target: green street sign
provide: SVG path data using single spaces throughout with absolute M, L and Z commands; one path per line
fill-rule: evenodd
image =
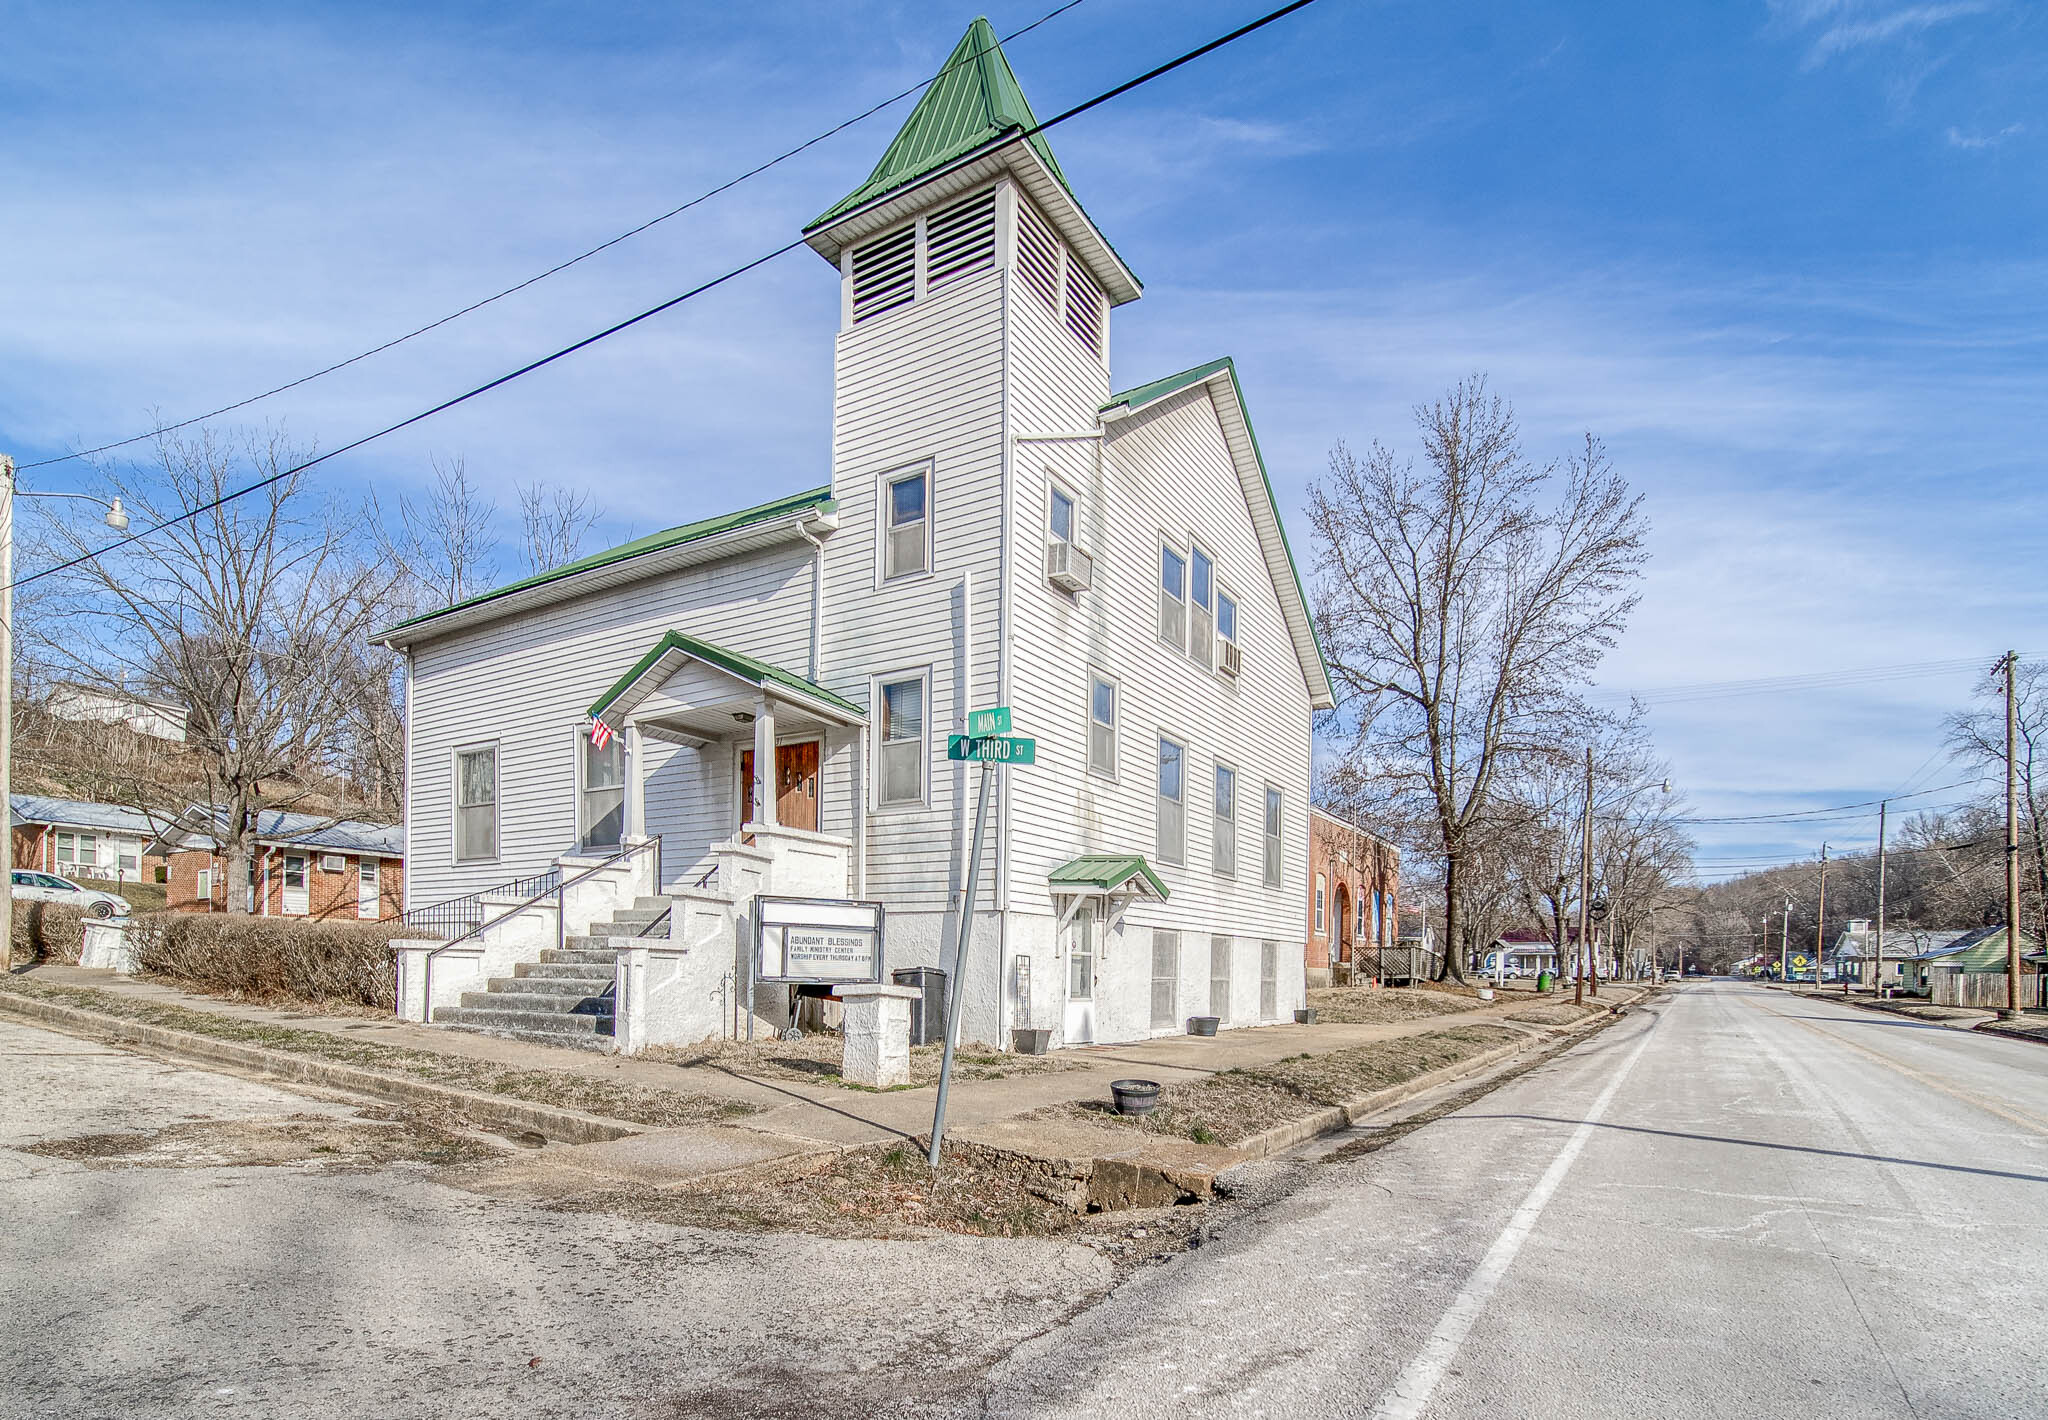
M 970 711 L 967 717 L 967 733 L 969 737 L 978 738 L 1009 734 L 1012 728 L 1012 717 L 1009 707 L 997 707 L 993 709 Z
M 1031 764 L 1035 762 L 1036 743 L 1034 739 L 1022 737 L 996 736 L 977 737 L 954 734 L 948 736 L 947 751 L 949 760 L 991 762 L 1003 764 Z

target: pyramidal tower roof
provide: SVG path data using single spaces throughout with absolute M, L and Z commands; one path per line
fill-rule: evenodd
M 1038 122 L 986 17 L 978 17 L 971 24 L 867 180 L 804 229 L 812 232 L 873 200 L 908 185 L 1000 137 L 1034 128 Z M 1032 134 L 1027 141 L 1063 187 L 1066 181 L 1043 134 Z

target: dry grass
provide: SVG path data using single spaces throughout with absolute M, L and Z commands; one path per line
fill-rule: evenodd
M 822 1167 L 795 1173 L 753 1172 L 711 1180 L 686 1188 L 658 1190 L 607 1190 L 564 1199 L 551 1206 L 568 1211 L 598 1211 L 683 1226 L 750 1232 L 800 1232 L 827 1237 L 914 1238 L 940 1231 L 992 1237 L 1050 1236 L 1074 1232 L 1084 1222 L 1080 1215 L 1027 1191 L 1014 1176 L 977 1165 L 948 1148 L 937 1175 L 928 1168 L 922 1150 L 907 1144 L 870 1146 L 835 1156 Z
M 1585 1017 L 1606 1010 L 1604 1006 L 1576 1005 L 1568 1001 L 1557 1001 L 1507 1013 L 1505 1020 L 1551 1026 L 1564 1026 L 1573 1024 Z
M 149 1133 L 117 1133 L 53 1139 L 21 1147 L 24 1152 L 81 1163 L 90 1168 L 179 1168 L 317 1165 L 323 1168 L 348 1171 L 378 1169 L 396 1162 L 417 1162 L 439 1166 L 499 1158 L 500 1152 L 475 1139 L 411 1120 L 348 1120 L 312 1115 L 295 1115 L 284 1119 L 188 1122 Z
M 1475 1009 L 1481 1004 L 1473 993 L 1462 994 L 1433 988 L 1378 988 L 1366 986 L 1348 986 L 1308 991 L 1306 1004 L 1318 1012 L 1317 1023 L 1372 1024 L 1413 1020 Z
M 27 975 L 0 977 L 0 990 L 114 1017 L 336 1062 L 382 1073 L 590 1113 L 618 1121 L 658 1128 L 720 1122 L 754 1113 L 758 1107 L 743 1102 L 685 1091 L 648 1088 L 571 1070 L 518 1070 L 462 1056 L 388 1045 L 231 1017 L 89 989 L 40 983 Z
M 1472 1025 L 1360 1046 L 1318 1055 L 1302 1054 L 1267 1066 L 1229 1070 L 1199 1081 L 1169 1084 L 1162 1089 L 1158 1109 L 1151 1116 L 1120 1116 L 1103 1100 L 1056 1106 L 1049 1112 L 1185 1137 L 1199 1143 L 1234 1146 L 1267 1129 L 1414 1079 L 1500 1047 L 1526 1040 L 1525 1034 L 1495 1025 Z
M 812 1034 L 794 1042 L 759 1040 L 752 1042 L 715 1040 L 685 1047 L 655 1047 L 641 1057 L 673 1064 L 723 1069 L 739 1075 L 835 1085 L 854 1090 L 867 1087 L 847 1084 L 840 1076 L 843 1042 L 838 1035 Z M 953 1077 L 957 1080 L 995 1080 L 1013 1076 L 1055 1074 L 1089 1067 L 1085 1061 L 1058 1054 L 1034 1056 L 1000 1052 L 980 1043 L 965 1043 L 956 1052 Z M 897 1088 L 915 1088 L 937 1084 L 943 1051 L 938 1044 L 911 1048 L 911 1084 Z

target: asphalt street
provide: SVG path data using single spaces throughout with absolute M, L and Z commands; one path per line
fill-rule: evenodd
M 2048 1416 L 2048 1049 L 1720 981 L 1689 984 L 1538 1070 L 1377 1152 L 1313 1169 L 1305 1187 L 1243 1227 L 1145 1276 L 1006 1358 L 974 1408 L 989 1416 L 1562 1417 L 1785 1417 L 1798 1420 Z

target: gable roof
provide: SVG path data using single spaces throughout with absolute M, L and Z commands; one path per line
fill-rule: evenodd
M 1148 892 L 1164 903 L 1170 895 L 1166 886 L 1141 854 L 1096 854 L 1077 857 L 1053 869 L 1048 875 L 1048 882 L 1055 889 L 1114 892 L 1137 880 L 1139 893 Z
M 1100 410 L 1105 425 L 1133 416 L 1171 396 L 1198 386 L 1207 386 L 1234 461 L 1275 591 L 1315 709 L 1328 709 L 1335 705 L 1334 688 L 1252 423 L 1232 359 L 1225 357 L 1113 396 Z
M 15 824 L 33 824 L 137 834 L 147 837 L 155 834 L 157 826 L 144 811 L 132 807 L 25 794 L 14 794 L 9 797 L 12 819 Z
M 979 17 L 972 22 L 866 181 L 805 227 L 807 232 L 826 225 L 868 202 L 919 180 L 966 154 L 1010 133 L 1035 129 L 1038 122 L 987 18 Z M 1067 182 L 1043 134 L 1032 133 L 1026 140 L 1063 187 Z
M 857 705 L 804 678 L 746 654 L 723 648 L 673 629 L 662 636 L 649 651 L 590 707 L 589 716 L 617 727 L 629 711 L 666 680 L 687 659 L 695 659 L 764 690 L 772 690 L 797 703 L 823 710 L 832 718 L 856 725 L 866 723 L 866 713 Z
M 407 619 L 377 634 L 376 640 L 396 647 L 537 605 L 643 577 L 706 558 L 692 553 L 727 555 L 760 543 L 780 523 L 794 524 L 832 518 L 837 510 L 828 485 L 737 511 L 670 528 L 511 583 L 451 605 Z M 750 529 L 765 536 L 745 538 Z
M 257 815 L 256 841 L 262 845 L 322 849 L 381 857 L 402 858 L 404 853 L 404 827 L 279 810 L 265 810 Z M 189 806 L 179 823 L 161 834 L 157 851 L 165 851 L 218 846 L 226 815 L 222 809 L 201 805 Z

